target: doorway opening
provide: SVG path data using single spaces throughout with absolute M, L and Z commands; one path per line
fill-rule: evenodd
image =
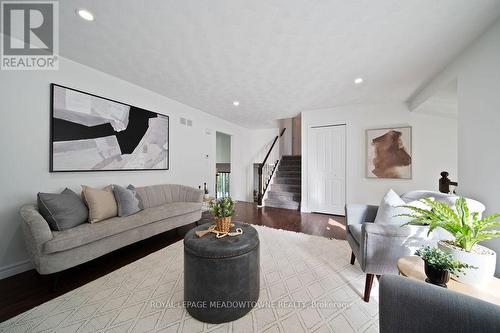
M 227 134 L 220 132 L 216 132 L 216 169 L 215 194 L 217 199 L 230 196 L 230 183 L 231 161 L 231 136 Z

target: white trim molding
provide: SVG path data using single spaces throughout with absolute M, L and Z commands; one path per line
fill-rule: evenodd
M 0 279 L 2 279 L 33 269 L 33 266 L 34 267 L 30 260 L 25 260 L 16 263 L 1 267 L 0 268 Z

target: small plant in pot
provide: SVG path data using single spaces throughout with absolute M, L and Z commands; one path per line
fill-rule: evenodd
M 481 219 L 479 212 L 470 212 L 465 198 L 461 197 L 456 200 L 454 209 L 450 207 L 445 203 L 433 199 L 435 198 L 426 198 L 419 200 L 427 206 L 426 208 L 405 205 L 404 207 L 412 211 L 412 214 L 401 214 L 413 220 L 405 224 L 418 225 L 429 225 L 428 235 L 437 228 L 441 228 L 449 232 L 454 238 L 454 240 L 442 240 L 438 242 L 438 248 L 450 254 L 457 260 L 477 269 L 468 268 L 461 272 L 457 272 L 453 273 L 453 278 L 464 283 L 479 284 L 486 284 L 493 276 L 495 271 L 496 261 L 496 252 L 480 245 L 478 243 L 484 240 L 500 237 L 500 231 L 492 228 L 500 226 L 500 222 L 496 221 L 500 214 L 495 214 Z
M 450 273 L 458 273 L 467 268 L 472 268 L 471 266 L 454 259 L 452 255 L 441 250 L 435 247 L 426 246 L 416 251 L 415 254 L 421 257 L 424 261 L 424 269 L 427 277 L 426 282 L 428 282 L 440 286 L 445 287 L 450 278 Z
M 214 216 L 216 223 L 216 230 L 220 232 L 227 233 L 230 229 L 232 225 L 231 219 L 235 212 L 234 201 L 229 197 L 224 197 L 214 201 L 210 201 L 210 210 Z

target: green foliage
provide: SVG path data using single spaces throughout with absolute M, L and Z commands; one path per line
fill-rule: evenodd
M 440 227 L 449 232 L 455 237 L 454 245 L 459 247 L 468 252 L 470 252 L 474 245 L 481 241 L 497 237 L 500 237 L 500 230 L 492 230 L 493 227 L 500 226 L 500 221 L 493 221 L 499 217 L 500 214 L 496 214 L 480 219 L 477 212 L 470 212 L 465 198 L 461 197 L 456 200 L 455 209 L 453 209 L 446 204 L 442 202 L 437 201 L 432 198 L 426 198 L 419 200 L 426 205 L 428 209 L 405 205 L 401 206 L 411 210 L 414 213 L 398 215 L 412 218 L 411 221 L 405 224 L 418 225 L 429 225 L 429 234 L 435 229 Z
M 210 205 L 210 210 L 213 214 L 215 218 L 219 218 L 228 217 L 234 215 L 235 211 L 234 207 L 234 203 L 231 197 L 224 197 L 212 202 L 211 200 Z
M 426 246 L 418 250 L 414 253 L 419 256 L 430 266 L 436 269 L 441 270 L 447 270 L 455 274 L 462 271 L 466 268 L 476 268 L 469 265 L 461 262 L 453 258 L 451 254 L 445 252 L 435 247 Z

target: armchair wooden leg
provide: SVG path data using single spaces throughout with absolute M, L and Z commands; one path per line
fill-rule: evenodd
M 353 265 L 354 265 L 355 261 L 355 255 L 353 251 L 351 254 L 350 264 Z
M 53 273 L 51 277 L 52 277 L 52 282 L 51 291 L 53 292 L 57 292 L 59 288 L 59 284 L 61 273 L 62 272 L 55 272 L 57 273 Z
M 363 298 L 365 302 L 369 302 L 370 296 L 371 291 L 374 277 L 374 274 L 366 274 L 365 289 L 364 294 L 364 298 Z

